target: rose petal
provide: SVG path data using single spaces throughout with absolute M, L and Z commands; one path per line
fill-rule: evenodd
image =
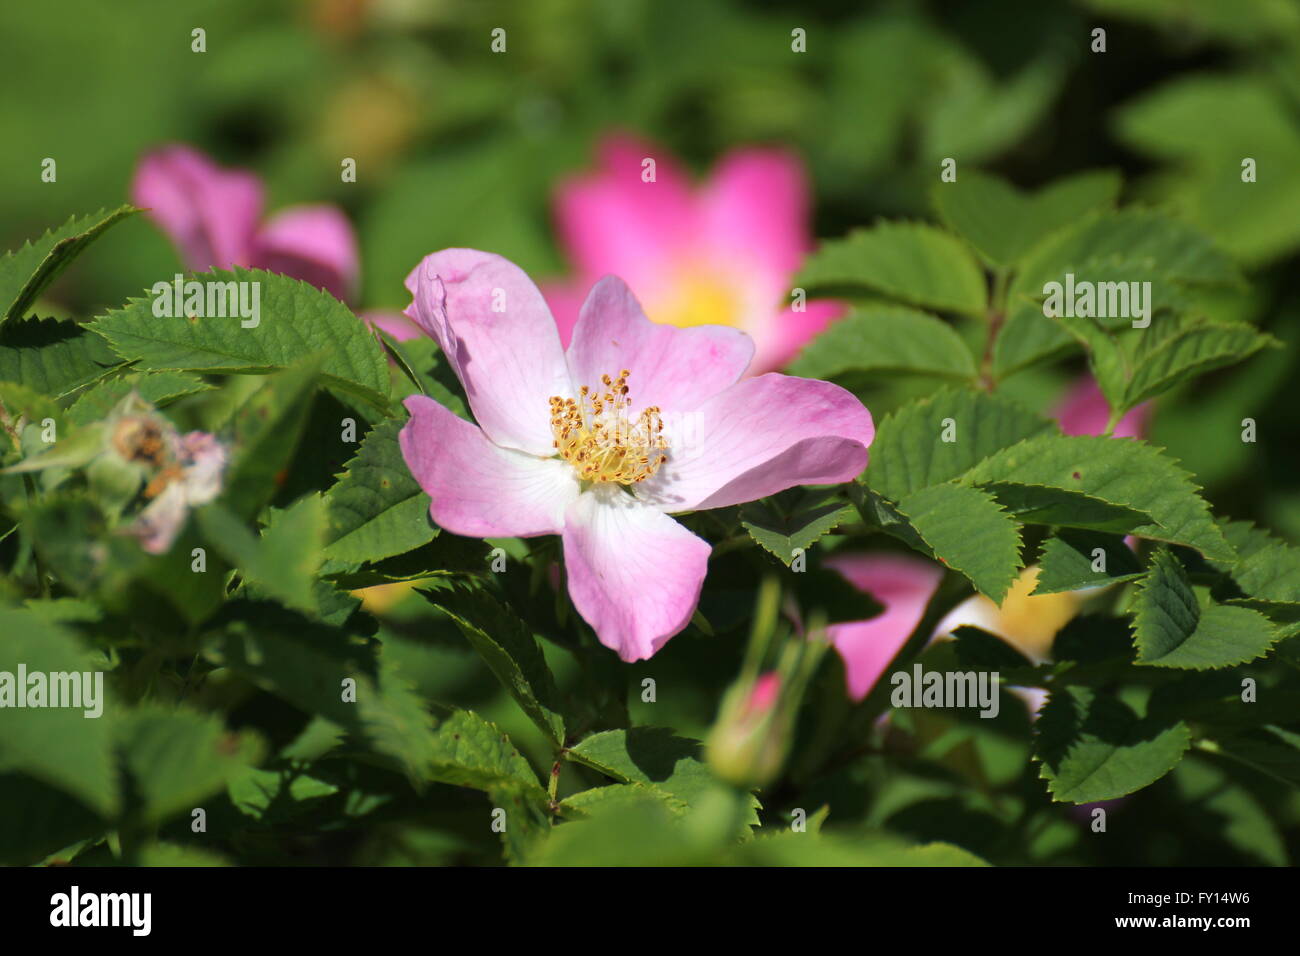
M 651 477 L 637 486 L 637 495 L 665 511 L 705 510 L 755 500 L 796 485 L 838 483 L 855 478 L 866 466 L 874 428 L 870 413 L 854 395 L 831 383 L 776 374 L 768 374 L 739 382 L 689 412 L 667 417 L 664 434 L 668 443 L 668 461 Z
M 699 195 L 701 217 L 699 241 L 762 268 L 777 289 L 783 286 L 798 268 L 812 243 L 809 227 L 809 193 L 802 163 L 797 156 L 782 150 L 752 148 L 734 151 L 723 158 Z
M 579 483 L 571 466 L 558 459 L 544 459 L 494 445 L 481 429 L 424 396 L 410 396 L 404 403 L 412 417 L 399 433 L 399 443 L 408 468 L 431 499 L 430 514 L 437 525 L 456 534 L 475 537 L 522 537 L 559 533 L 564 526 L 565 510 L 579 495 Z
M 597 388 L 604 373 L 616 378 L 623 369 L 631 371 L 628 382 L 633 411 L 652 405 L 664 411 L 687 411 L 736 382 L 747 368 L 754 351 L 753 340 L 738 330 L 722 326 L 697 326 L 686 328 L 651 323 L 623 280 L 609 275 L 596 284 L 584 304 L 567 356 L 573 382 Z
M 846 306 L 836 301 L 821 300 L 806 303 L 805 311 L 797 312 L 790 308 L 774 314 L 766 323 L 750 330 L 755 340 L 757 351 L 749 373 L 757 374 L 782 368 L 792 360 L 802 347 L 826 329 L 829 324 L 843 316 L 847 310 Z
M 415 300 L 405 313 L 437 340 L 464 387 L 476 420 L 493 443 L 544 456 L 553 454 L 549 397 L 570 397 L 573 391 L 556 327 L 541 293 L 521 269 L 502 257 L 471 249 L 448 249 L 427 256 L 405 280 Z
M 410 319 L 403 314 L 386 311 L 365 311 L 359 316 L 368 324 L 385 332 L 400 343 L 421 337 L 424 333 L 422 329 Z
M 599 147 L 600 161 L 597 171 L 569 180 L 557 189 L 555 208 L 557 228 L 561 242 L 582 275 L 593 276 L 618 273 L 636 289 L 653 288 L 667 260 L 695 233 L 694 204 L 688 179 L 668 152 L 624 134 L 607 138 Z M 643 181 L 644 161 L 647 157 L 655 160 L 655 181 Z
M 942 577 L 943 569 L 932 563 L 892 554 L 839 555 L 826 559 L 825 565 L 839 573 L 855 587 L 868 594 L 883 606 L 883 612 L 873 619 L 832 625 L 826 630 L 845 664 L 849 696 L 856 700 L 864 699 L 919 623 Z
M 1071 387 L 1054 412 L 1064 435 L 1103 435 L 1110 417 L 1110 407 L 1095 380 L 1088 376 L 1083 376 Z M 1126 413 L 1121 419 L 1113 433 L 1114 437 L 1143 437 L 1150 411 L 1150 403 L 1144 403 Z
M 131 189 L 132 204 L 147 209 L 146 214 L 155 221 L 178 247 L 185 266 L 195 271 L 251 264 L 253 236 L 262 207 L 262 187 L 257 177 L 247 171 L 222 169 L 197 151 L 183 145 L 171 145 L 145 155 L 137 168 Z
M 340 300 L 349 300 L 355 293 L 359 269 L 356 241 L 351 224 L 341 211 L 333 206 L 321 204 L 290 207 L 272 216 L 255 236 L 254 264 L 261 268 L 303 280 L 330 293 Z
M 599 485 L 579 497 L 567 510 L 563 541 L 569 593 L 578 612 L 593 628 L 602 644 L 616 651 L 625 662 L 649 658 L 688 624 L 697 605 L 711 549 L 707 543 L 664 514 L 637 501 L 614 485 Z

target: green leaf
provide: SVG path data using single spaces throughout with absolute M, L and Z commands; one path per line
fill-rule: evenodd
M 1196 669 L 1225 667 L 1250 661 L 1266 654 L 1278 636 L 1268 619 L 1256 611 L 1246 608 L 1215 604 L 1202 608 L 1181 565 L 1168 549 L 1162 548 L 1153 556 L 1150 574 L 1141 584 L 1135 603 L 1134 632 L 1139 664 Z
M 839 501 L 827 501 L 824 492 L 798 493 L 798 499 L 787 502 L 781 495 L 747 504 L 740 511 L 743 526 L 757 543 L 778 558 L 788 567 L 795 561 L 796 552 L 804 553 L 818 540 L 840 524 L 851 519 L 855 512 L 852 506 Z
M 1243 324 L 1220 324 L 1200 322 L 1187 326 L 1157 342 L 1155 337 L 1139 336 L 1139 345 L 1133 358 L 1133 372 L 1123 396 L 1122 410 L 1126 410 L 1191 378 L 1217 368 L 1240 362 L 1266 347 L 1279 347 L 1280 343 L 1272 337 Z
M 79 685 L 91 674 L 91 689 L 97 682 L 105 697 L 110 694 L 104 662 L 89 655 L 70 632 L 27 611 L 0 609 L 0 671 L 12 676 L 13 686 L 0 685 L 6 704 L 2 711 L 4 731 L 0 735 L 0 773 L 18 771 L 72 796 L 101 817 L 111 818 L 119 807 L 117 772 L 113 759 L 110 734 L 115 701 L 100 697 L 93 707 L 17 707 L 17 685 L 20 665 L 31 680 L 34 674 L 46 675 L 42 682 L 48 684 L 49 673 L 80 674 Z M 87 710 L 93 713 L 99 707 L 101 716 L 86 717 Z
M 1035 758 L 1041 762 L 1041 773 L 1054 800 L 1081 804 L 1114 799 L 1141 789 L 1165 775 L 1176 765 L 1190 745 L 1190 732 L 1183 722 L 1168 724 L 1141 718 L 1109 691 L 1098 691 L 1078 685 L 1054 689 L 1036 724 Z
M 1121 185 L 1120 176 L 1110 172 L 1090 172 L 1059 180 L 1032 193 L 1022 191 L 996 177 L 975 171 L 963 171 L 956 182 L 937 184 L 932 193 L 935 207 L 940 217 L 952 230 L 965 238 L 992 264 L 1009 267 L 1049 234 L 1074 222 L 1087 213 L 1103 207 L 1114 207 Z
M 1240 274 L 1231 260 L 1197 229 L 1157 211 L 1132 207 L 1120 211 L 1083 217 L 1074 226 L 1055 233 L 1026 256 L 1010 290 L 1010 302 L 1017 303 L 1023 296 L 1040 302 L 1045 295 L 1043 288 L 1049 282 L 1064 283 L 1067 274 L 1073 274 L 1076 288 L 1082 283 L 1151 281 L 1151 311 L 1183 304 L 1189 286 L 1240 284 Z
M 935 227 L 919 223 L 883 222 L 871 228 L 855 231 L 844 239 L 825 242 L 805 263 L 794 284 L 815 295 L 834 293 L 876 293 L 915 306 L 982 316 L 987 305 L 987 287 L 980 268 L 960 240 Z
M 115 743 L 120 751 L 123 768 L 130 779 L 127 791 L 136 803 L 126 808 L 143 822 L 156 823 L 201 804 L 203 799 L 223 788 L 259 757 L 260 745 L 255 739 L 228 733 L 219 719 L 199 713 L 153 705 L 127 711 L 114 727 Z
M 260 289 L 260 319 L 256 327 L 245 328 L 240 317 L 203 317 L 199 318 L 155 316 L 153 296 L 129 300 L 127 305 L 96 320 L 91 327 L 106 338 L 118 354 L 145 370 L 174 370 L 258 374 L 289 368 L 317 354 L 325 356 L 321 369 L 323 381 L 384 411 L 388 410 L 389 374 L 383 352 L 369 328 L 331 295 L 299 280 L 268 272 L 236 268 L 233 272 L 216 271 L 191 277 L 196 282 L 257 282 Z
M 920 490 L 901 499 L 897 508 L 907 518 L 938 560 L 967 577 L 978 590 L 999 605 L 1016 578 L 1020 565 L 1020 537 L 1017 525 L 989 494 L 978 489 L 956 484 L 941 484 Z
M 493 724 L 469 711 L 457 710 L 438 724 L 432 763 L 432 776 L 439 781 L 500 793 L 520 795 L 535 802 L 544 800 L 545 796 L 528 761 L 521 756 L 505 734 Z
M 896 500 L 908 493 L 958 477 L 987 457 L 1026 438 L 1054 429 L 1052 423 L 1014 402 L 980 391 L 947 389 L 898 409 L 880 423 L 872 447 L 871 461 L 862 480 L 873 489 Z
M 1015 485 L 1018 499 L 1027 506 L 1039 494 L 1045 502 L 1059 505 L 1062 492 L 1076 494 L 1149 515 L 1154 521 L 1130 530 L 1139 536 L 1195 548 L 1210 558 L 1233 559 L 1233 553 L 1188 474 L 1155 447 L 1134 439 L 1113 439 L 1091 436 L 1037 435 L 1000 452 L 973 468 L 963 479 L 967 483 L 984 486 Z
M 45 395 L 58 398 L 101 377 L 122 362 L 102 338 L 89 332 L 76 322 L 34 318 L 12 320 L 0 326 L 0 381 L 18 383 Z
M 1103 586 L 1130 581 L 1142 576 L 1146 571 L 1138 558 L 1117 535 L 1081 530 L 1064 529 L 1059 531 L 1045 542 L 1039 560 L 1040 571 L 1033 594 L 1049 594 Z M 1099 570 L 1094 568 L 1099 560 L 1102 566 Z
M 974 358 L 957 332 L 948 324 L 926 313 L 902 306 L 862 306 L 834 323 L 804 347 L 788 368 L 791 374 L 812 378 L 825 379 L 851 372 L 907 373 L 969 379 L 977 374 Z
M 565 731 L 558 691 L 537 640 L 528 624 L 479 588 L 455 586 L 438 591 L 420 591 L 427 600 L 447 614 L 532 721 L 558 746 L 564 746 Z
M 259 538 L 235 515 L 217 503 L 199 509 L 198 520 L 204 535 L 237 570 L 247 584 L 295 609 L 315 613 L 318 607 L 315 585 L 315 571 L 321 559 L 320 548 L 325 526 L 325 506 L 318 496 L 308 494 L 285 510 L 273 512 L 270 523 Z
M 236 451 L 226 479 L 225 489 L 220 500 L 236 514 L 246 520 L 256 516 L 277 491 L 279 477 L 292 460 L 307 421 L 307 410 L 317 384 L 321 360 L 317 357 L 306 360 L 300 365 L 271 376 L 240 410 L 235 423 Z
M 179 398 L 209 390 L 213 387 L 194 374 L 179 372 L 158 372 L 154 373 L 136 373 L 114 377 L 98 383 L 85 390 L 68 409 L 68 418 L 73 424 L 86 425 L 104 418 L 134 389 L 146 402 L 157 407 L 164 407 Z
M 702 746 L 698 740 L 680 737 L 666 728 L 637 727 L 626 730 L 613 730 L 593 734 L 565 752 L 568 758 L 592 768 L 622 783 L 654 786 L 693 806 L 718 785 L 701 758 Z M 751 808 L 746 822 L 758 825 L 757 813 Z
M 429 500 L 407 468 L 397 438 L 403 422 L 391 418 L 376 425 L 364 439 L 355 457 L 348 462 L 343 475 L 327 494 L 329 525 L 326 541 L 324 573 L 336 573 L 354 569 L 362 563 L 376 561 L 413 550 L 433 540 L 439 530 L 429 518 Z
M 4 255 L 0 261 L 0 324 L 21 317 L 55 278 L 102 233 L 116 223 L 139 210 L 129 206 L 122 206 L 110 212 L 102 211 L 82 218 L 72 217 L 64 225 L 46 232 L 41 238 Z
M 1262 727 L 1223 737 L 1215 741 L 1220 752 L 1293 787 L 1300 787 L 1300 734 L 1296 730 L 1274 725 Z

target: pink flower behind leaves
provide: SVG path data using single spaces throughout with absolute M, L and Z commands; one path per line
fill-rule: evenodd
M 722 158 L 708 181 L 694 189 L 671 155 L 621 134 L 603 141 L 598 170 L 562 184 L 556 195 L 556 218 L 560 240 L 577 269 L 573 281 L 548 285 L 545 291 L 560 328 L 561 341 L 567 345 L 586 291 L 602 275 L 618 275 L 637 291 L 652 321 L 685 327 L 703 324 L 730 325 L 746 332 L 755 340 L 756 354 L 750 372 L 756 374 L 781 367 L 807 342 L 843 311 L 839 303 L 807 302 L 806 311 L 796 312 L 791 305 L 792 280 L 811 244 L 808 187 L 800 160 L 784 150 L 752 148 L 737 150 Z M 654 182 L 643 179 L 644 159 L 655 160 Z
M 1110 407 L 1095 380 L 1090 376 L 1081 376 L 1071 387 L 1056 408 L 1054 413 L 1065 435 L 1103 435 L 1110 417 Z M 1150 412 L 1149 404 L 1142 404 L 1126 413 L 1116 426 L 1113 437 L 1144 437 Z
M 189 270 L 227 269 L 236 265 L 279 272 L 311 283 L 343 300 L 354 292 L 358 271 L 356 245 L 351 226 L 340 210 L 330 205 L 308 205 L 286 208 L 262 223 L 264 187 L 253 172 L 222 168 L 197 151 L 183 145 L 168 145 L 146 155 L 139 164 L 131 188 L 131 202 L 143 208 L 177 246 Z
M 871 619 L 830 625 L 827 632 L 844 662 L 849 696 L 859 701 L 866 697 L 922 619 L 927 605 L 942 579 L 942 568 L 934 563 L 902 555 L 888 554 L 835 555 L 824 562 L 856 588 L 868 594 L 883 606 L 883 613 Z
M 147 154 L 138 165 L 131 188 L 131 197 L 175 244 L 187 269 L 197 272 L 238 266 L 263 269 L 305 281 L 347 302 L 357 293 L 359 264 L 354 232 L 348 219 L 337 207 L 326 204 L 310 204 L 287 207 L 263 221 L 264 190 L 260 179 L 248 170 L 223 168 L 190 147 L 173 143 Z M 363 318 L 403 341 L 419 334 L 403 317 L 386 313 L 363 314 Z
M 852 394 L 830 383 L 775 374 L 742 379 L 754 355 L 753 341 L 739 329 L 710 325 L 682 328 L 649 322 L 624 281 L 611 275 L 597 283 L 585 300 L 566 351 L 544 297 L 521 269 L 498 256 L 469 249 L 447 249 L 426 257 L 406 280 L 414 300 L 406 314 L 436 339 L 463 385 L 477 424 L 468 423 L 426 396 L 411 396 L 405 403 L 412 416 L 399 435 L 405 462 L 431 500 L 431 517 L 452 533 L 480 537 L 561 535 L 570 598 L 601 641 L 627 661 L 649 658 L 687 625 L 696 607 L 712 548 L 671 518 L 672 513 L 724 507 L 763 497 L 796 485 L 838 483 L 855 477 L 865 467 L 874 430 L 870 413 Z
M 144 550 L 156 555 L 168 551 L 182 527 L 190 509 L 214 500 L 220 492 L 227 459 L 226 448 L 210 433 L 194 431 L 178 438 L 169 438 L 167 445 L 174 450 L 174 470 L 168 469 L 163 474 L 169 479 L 137 517 L 130 530 L 139 539 Z

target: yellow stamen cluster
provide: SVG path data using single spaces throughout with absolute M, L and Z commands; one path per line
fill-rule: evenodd
M 583 385 L 577 399 L 552 396 L 550 400 L 553 444 L 560 456 L 574 466 L 582 480 L 595 482 L 638 483 L 654 474 L 667 457 L 662 451 L 667 448 L 659 407 L 653 406 L 644 409 L 633 418 L 630 412 L 630 398 L 626 381 L 630 372 L 624 368 L 616 379 L 607 374 L 602 376 L 603 392 L 595 393 Z

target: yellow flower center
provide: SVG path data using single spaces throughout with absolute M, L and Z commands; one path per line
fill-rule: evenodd
M 550 400 L 553 444 L 561 457 L 573 465 L 582 480 L 626 484 L 639 483 L 654 474 L 667 458 L 663 451 L 669 446 L 662 435 L 663 425 L 658 406 L 647 407 L 634 417 L 630 413 L 630 398 L 626 381 L 630 372 L 624 368 L 616 379 L 607 374 L 602 376 L 603 392 L 595 393 L 584 384 L 577 399 L 552 396 Z
M 1056 635 L 1077 613 L 1083 599 L 1073 591 L 1042 595 L 1030 595 L 1037 583 L 1039 570 L 1036 566 L 1023 570 L 1018 579 L 1009 590 L 997 614 L 1001 635 L 1020 650 L 1035 658 L 1042 659 L 1047 658 Z
M 694 266 L 687 266 L 677 273 L 666 294 L 652 302 L 646 313 L 654 321 L 681 327 L 687 327 L 705 324 L 739 325 L 743 314 L 735 285 L 721 280 L 717 273 Z

